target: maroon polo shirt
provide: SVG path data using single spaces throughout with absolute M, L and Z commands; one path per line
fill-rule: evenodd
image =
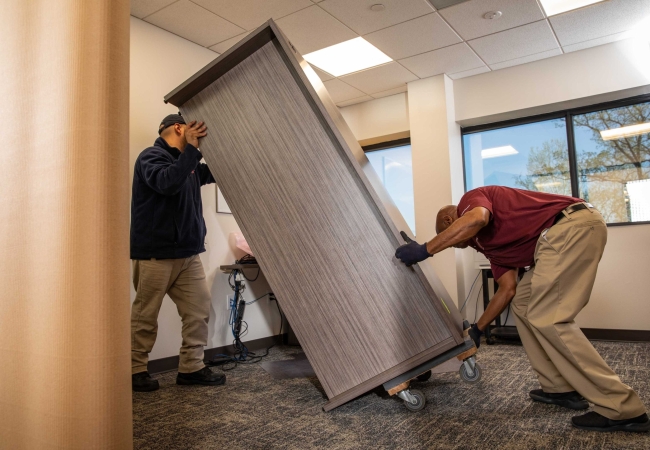
M 536 242 L 543 230 L 552 226 L 558 213 L 570 205 L 584 201 L 578 198 L 498 186 L 488 186 L 477 188 L 467 192 L 461 199 L 457 208 L 459 218 L 476 207 L 484 207 L 490 211 L 490 221 L 474 238 L 470 239 L 469 246 L 484 254 L 490 262 L 495 280 L 499 279 L 504 273 L 514 268 L 521 268 L 533 265 Z

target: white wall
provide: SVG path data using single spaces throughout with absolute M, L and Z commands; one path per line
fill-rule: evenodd
M 637 39 L 629 39 L 505 69 L 457 80 L 454 83 L 456 110 L 456 120 L 465 126 L 532 115 L 612 100 L 650 92 L 650 44 Z
M 391 135 L 410 130 L 407 94 L 402 93 L 366 102 L 353 105 L 340 109 L 341 113 L 359 141 L 377 137 Z
M 510 68 L 453 81 L 453 94 L 447 93 L 446 108 L 455 108 L 455 121 L 466 126 L 532 115 L 572 107 L 582 106 L 650 92 L 650 44 L 636 40 L 627 40 Z M 578 325 L 588 328 L 629 329 L 650 330 L 650 302 L 648 298 L 650 283 L 646 274 L 650 263 L 650 225 L 609 227 L 609 241 L 601 263 L 590 303 L 577 318 Z M 344 108 L 342 112 L 356 137 L 361 140 L 384 135 L 388 120 L 396 124 L 428 124 L 432 129 L 441 130 L 446 128 L 449 135 L 448 147 L 441 146 L 441 139 L 432 134 L 424 145 L 434 154 L 429 157 L 440 162 L 441 167 L 449 172 L 428 184 L 416 185 L 416 215 L 425 208 L 437 209 L 436 201 L 446 203 L 434 191 L 448 192 L 452 181 L 452 198 L 457 201 L 455 183 L 463 177 L 462 168 L 449 157 L 460 150 L 460 138 L 440 114 L 422 107 L 408 109 L 408 114 L 402 110 L 391 108 L 387 102 L 373 101 Z M 471 249 L 456 250 L 456 265 L 455 277 L 458 284 L 458 305 L 463 303 L 478 272 L 474 267 L 474 257 Z M 464 312 L 469 319 L 475 318 L 475 306 L 481 282 L 479 277 Z M 455 291 L 449 287 L 453 270 L 448 268 L 440 274 L 451 295 Z M 421 80 L 409 84 L 409 90 L 416 89 L 428 80 Z M 482 306 L 482 293 L 477 302 Z M 431 238 L 420 235 L 420 240 Z M 512 316 L 507 323 L 513 324 Z M 480 305 L 478 315 L 483 311 Z
M 165 115 L 178 112 L 174 106 L 163 104 L 164 96 L 216 57 L 216 53 L 131 16 L 130 79 L 130 154 L 131 176 L 136 158 L 143 149 L 151 145 L 158 136 L 157 129 L 161 120 Z M 208 348 L 230 345 L 232 340 L 228 325 L 228 311 L 226 305 L 226 296 L 233 293 L 227 282 L 227 275 L 219 271 L 219 265 L 234 263 L 235 257 L 229 243 L 230 233 L 240 231 L 232 215 L 216 213 L 216 197 L 215 184 L 202 187 L 204 216 L 207 228 L 206 251 L 201 256 L 212 295 L 212 306 L 210 318 Z M 173 302 L 166 296 L 159 317 L 158 339 L 149 358 L 154 359 L 177 355 L 181 344 L 181 322 Z M 243 340 L 251 340 L 277 334 L 280 328 L 280 320 L 276 305 L 264 299 L 246 308 L 245 319 L 249 326 L 249 333 Z M 248 283 L 244 296 L 249 301 L 270 291 L 262 276 L 254 283 Z M 132 300 L 136 293 L 132 288 Z

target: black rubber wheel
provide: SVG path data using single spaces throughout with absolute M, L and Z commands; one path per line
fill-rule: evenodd
M 417 380 L 421 382 L 425 382 L 429 380 L 431 378 L 432 374 L 432 373 L 430 370 L 416 377 Z
M 419 390 L 409 389 L 411 395 L 416 399 L 416 403 L 411 403 L 404 400 L 404 404 L 408 410 L 415 412 L 423 409 L 426 403 L 426 399 L 423 393 Z
M 469 383 L 476 383 L 481 380 L 482 373 L 481 366 L 477 363 L 475 363 L 473 376 L 469 376 L 466 370 L 464 362 L 460 367 L 459 372 L 460 377 L 462 381 Z
M 487 345 L 491 345 L 495 344 L 495 339 L 491 337 L 487 338 L 486 339 L 486 343 Z

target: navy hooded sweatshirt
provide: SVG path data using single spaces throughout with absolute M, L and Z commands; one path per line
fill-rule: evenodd
M 191 144 L 187 144 L 182 154 L 177 148 L 169 146 L 161 136 L 155 142 L 153 146 L 146 149 L 138 156 L 135 164 L 132 191 L 130 244 L 130 257 L 135 260 L 185 258 L 205 251 L 204 243 L 206 228 L 202 212 L 201 185 L 216 182 L 207 165 L 200 163 L 202 156 L 199 150 Z

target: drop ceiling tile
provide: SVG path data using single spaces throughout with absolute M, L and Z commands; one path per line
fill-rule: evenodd
M 632 32 L 623 32 L 587 41 L 569 45 L 563 47 L 564 52 L 567 53 L 581 50 L 614 42 L 621 40 L 626 39 L 632 36 Z
M 491 70 L 488 66 L 483 66 L 478 68 L 451 74 L 448 74 L 449 77 L 454 80 L 468 77 L 488 72 Z
M 187 0 L 181 0 L 145 18 L 145 20 L 157 26 L 203 46 L 210 46 L 240 34 L 245 30 L 227 21 L 222 18 Z
M 323 83 L 330 96 L 335 103 L 339 103 L 344 101 L 362 97 L 366 94 L 338 79 L 333 79 Z
M 610 0 L 549 18 L 561 45 L 566 46 L 591 40 L 630 30 L 642 20 L 650 16 L 650 0 Z
M 364 38 L 392 58 L 396 60 L 444 47 L 461 42 L 458 36 L 440 17 L 437 13 L 433 13 L 416 18 L 364 36 Z
M 221 53 L 223 53 L 231 47 L 247 36 L 250 32 L 246 32 L 239 35 L 221 42 L 210 47 L 209 48 L 214 51 Z
M 319 3 L 320 7 L 324 9 L 356 32 L 362 35 L 406 21 L 433 12 L 433 7 L 423 0 L 325 0 Z M 381 4 L 385 6 L 385 10 L 377 12 L 372 11 L 370 7 L 376 4 Z
M 364 102 L 371 100 L 373 100 L 373 97 L 365 95 L 365 96 L 345 101 L 337 103 L 337 106 L 340 107 L 350 106 L 351 105 Z
M 468 40 L 491 34 L 537 21 L 545 18 L 537 0 L 472 0 L 438 11 L 464 40 Z M 504 14 L 499 19 L 484 19 L 482 15 L 491 11 L 500 11 Z
M 131 0 L 130 9 L 130 14 L 133 16 L 141 19 L 173 3 L 178 0 Z
M 469 44 L 485 62 L 489 65 L 516 59 L 554 49 L 559 47 L 547 20 L 537 22 L 476 39 L 468 42 Z
M 406 84 L 397 88 L 391 89 L 384 91 L 378 92 L 371 95 L 376 99 L 386 97 L 402 93 L 407 92 L 408 88 Z
M 481 67 L 485 65 L 466 43 L 460 43 L 454 45 L 419 55 L 400 60 L 399 62 L 412 72 L 421 78 L 429 77 L 443 73 L 455 73 L 477 68 Z
M 336 78 L 334 76 L 310 64 L 312 68 L 323 82 L 326 81 Z
M 318 6 L 314 5 L 278 20 L 277 24 L 286 35 L 292 43 L 303 55 L 358 37 L 358 35 L 322 9 Z
M 194 2 L 225 19 L 247 30 L 252 30 L 258 27 L 271 18 L 275 20 L 305 8 L 314 4 L 309 0 L 203 0 L 191 0 Z
M 419 78 L 397 62 L 393 62 L 358 72 L 340 77 L 341 80 L 354 87 L 368 94 L 371 94 L 402 86 L 411 81 L 417 80 Z
M 490 68 L 493 70 L 497 70 L 518 65 L 524 64 L 535 61 L 555 56 L 561 55 L 563 51 L 559 48 L 554 49 L 522 57 L 493 64 L 490 64 Z

